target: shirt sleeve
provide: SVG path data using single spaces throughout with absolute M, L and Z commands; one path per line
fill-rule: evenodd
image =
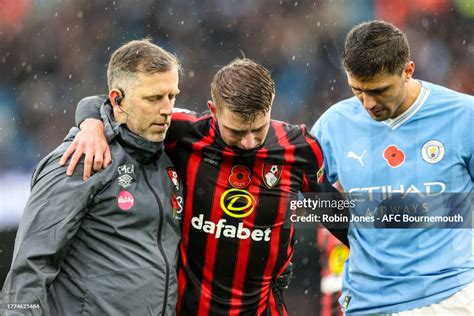
M 303 169 L 303 192 L 325 192 L 325 186 L 324 186 L 327 181 L 325 174 L 324 156 L 323 151 L 321 147 L 318 142 L 313 135 L 309 134 L 304 126 L 302 126 L 302 131 L 304 139 L 304 146 L 305 150 L 301 152 L 300 156 L 304 157 L 306 162 Z
M 93 198 L 94 188 L 94 181 L 93 177 L 84 183 L 81 170 L 69 178 L 65 173 L 67 166 L 59 167 L 59 155 L 50 154 L 38 166 L 32 179 L 31 193 L 21 219 L 15 242 L 14 254 L 11 267 L 4 284 L 2 293 L 4 306 L 8 303 L 39 304 L 40 309 L 5 311 L 6 315 L 16 315 L 20 312 L 29 315 L 51 315 L 48 304 L 48 289 L 59 272 L 61 263 L 67 252 L 68 246 L 79 228 L 89 202 Z M 83 168 L 82 163 L 77 166 Z
M 306 129 L 303 127 L 302 131 L 306 141 L 308 154 L 302 155 L 305 157 L 310 157 L 306 161 L 303 173 L 303 192 L 320 193 L 319 196 L 323 199 L 334 201 L 337 201 L 337 207 L 326 208 L 318 210 L 318 212 L 330 215 L 339 214 L 348 217 L 349 215 L 349 210 L 345 205 L 343 196 L 331 184 L 328 180 L 325 170 L 325 161 L 323 152 L 317 140 L 311 134 L 307 133 Z M 344 222 L 339 225 L 326 225 L 329 223 L 323 223 L 324 226 L 340 241 L 347 246 L 349 246 L 347 234 L 348 234 L 348 228 L 344 226 Z M 310 196 L 316 198 L 318 195 Z
M 330 141 L 330 135 L 327 125 L 322 117 L 314 124 L 311 130 L 311 134 L 315 136 L 318 140 L 321 147 L 324 153 L 324 159 L 325 173 L 330 183 L 335 183 L 338 179 L 337 170 L 337 166 L 335 162 L 332 148 Z
M 200 120 L 202 120 L 210 116 L 210 112 L 207 111 L 200 113 L 181 108 L 174 108 L 173 113 L 171 119 L 172 121 L 164 141 L 167 149 L 167 153 L 170 154 L 173 150 L 175 146 L 177 141 L 189 135 L 189 133 L 195 131 L 195 123 Z
M 108 98 L 104 95 L 100 95 L 98 96 L 91 96 L 81 99 L 78 104 L 76 110 L 75 117 L 75 121 L 78 127 L 79 127 L 82 122 L 87 119 L 90 118 L 101 120 L 100 108 L 104 102 Z

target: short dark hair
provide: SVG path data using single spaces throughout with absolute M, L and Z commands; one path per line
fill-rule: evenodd
M 113 52 L 110 59 L 107 70 L 107 78 L 109 89 L 122 87 L 125 81 L 134 80 L 137 73 L 153 74 L 159 72 L 165 72 L 176 68 L 180 74 L 181 66 L 177 57 L 171 53 L 154 44 L 148 39 L 134 40 L 126 43 Z
M 393 74 L 401 74 L 405 65 L 410 59 L 410 53 L 408 41 L 404 33 L 392 24 L 382 21 L 368 21 L 360 24 L 352 28 L 346 36 L 343 53 L 343 65 L 347 72 L 360 79 L 369 80 L 375 76 L 382 73 Z
M 253 121 L 259 114 L 265 114 L 270 111 L 275 91 L 275 84 L 272 78 L 270 71 L 263 66 L 252 60 L 247 58 L 237 58 L 227 65 L 221 68 L 214 76 L 211 85 L 212 98 L 218 109 L 224 106 L 232 112 L 239 115 L 246 121 Z

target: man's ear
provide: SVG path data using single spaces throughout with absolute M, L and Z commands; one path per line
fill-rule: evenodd
M 118 101 L 117 98 L 121 98 L 122 96 L 122 94 L 120 90 L 116 89 L 111 89 L 109 92 L 108 97 L 111 104 L 115 112 L 116 110 L 118 113 L 122 113 L 123 111 L 119 103 L 115 102 Z
M 209 111 L 210 109 L 211 114 L 215 121 L 217 118 L 217 108 L 215 104 L 214 105 L 213 101 L 208 101 L 207 104 Z
M 413 61 L 409 61 L 405 66 L 404 71 L 404 75 L 406 80 L 410 80 L 412 77 L 415 69 L 415 65 Z

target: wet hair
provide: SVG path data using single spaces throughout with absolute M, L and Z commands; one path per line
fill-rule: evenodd
M 347 72 L 359 79 L 368 80 L 379 74 L 401 74 L 405 65 L 410 59 L 410 53 L 408 41 L 404 33 L 392 24 L 382 21 L 368 21 L 360 24 L 352 28 L 346 36 L 343 52 L 343 65 Z
M 238 115 L 245 121 L 253 121 L 260 115 L 264 115 L 270 111 L 275 91 L 275 84 L 273 79 L 269 70 L 251 59 L 245 58 L 237 58 L 227 65 L 221 68 L 214 76 L 211 85 L 211 92 L 213 100 L 218 110 L 222 109 L 222 107 L 226 107 L 231 112 Z
M 159 72 L 165 72 L 173 69 L 177 69 L 179 74 L 182 71 L 180 63 L 177 57 L 173 54 L 154 44 L 148 39 L 134 40 L 126 43 L 113 52 L 108 65 L 107 74 L 107 78 L 109 90 L 115 88 L 121 88 L 135 84 L 137 80 L 137 73 L 152 74 Z

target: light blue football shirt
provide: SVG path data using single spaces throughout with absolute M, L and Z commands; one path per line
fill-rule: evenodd
M 356 97 L 344 100 L 334 105 L 324 113 L 312 128 L 312 133 L 317 137 L 324 151 L 325 169 L 328 178 L 332 183 L 338 180 L 346 192 L 440 192 L 472 192 L 474 179 L 474 97 L 456 92 L 428 82 L 422 82 L 422 90 L 416 102 L 404 113 L 396 118 L 381 122 L 373 120 Z M 440 302 L 461 289 L 474 280 L 474 262 L 472 252 L 472 229 L 372 229 L 356 227 L 351 222 L 349 231 L 350 255 L 345 264 L 343 288 L 340 304 L 347 315 L 375 313 L 387 313 L 403 311 Z

